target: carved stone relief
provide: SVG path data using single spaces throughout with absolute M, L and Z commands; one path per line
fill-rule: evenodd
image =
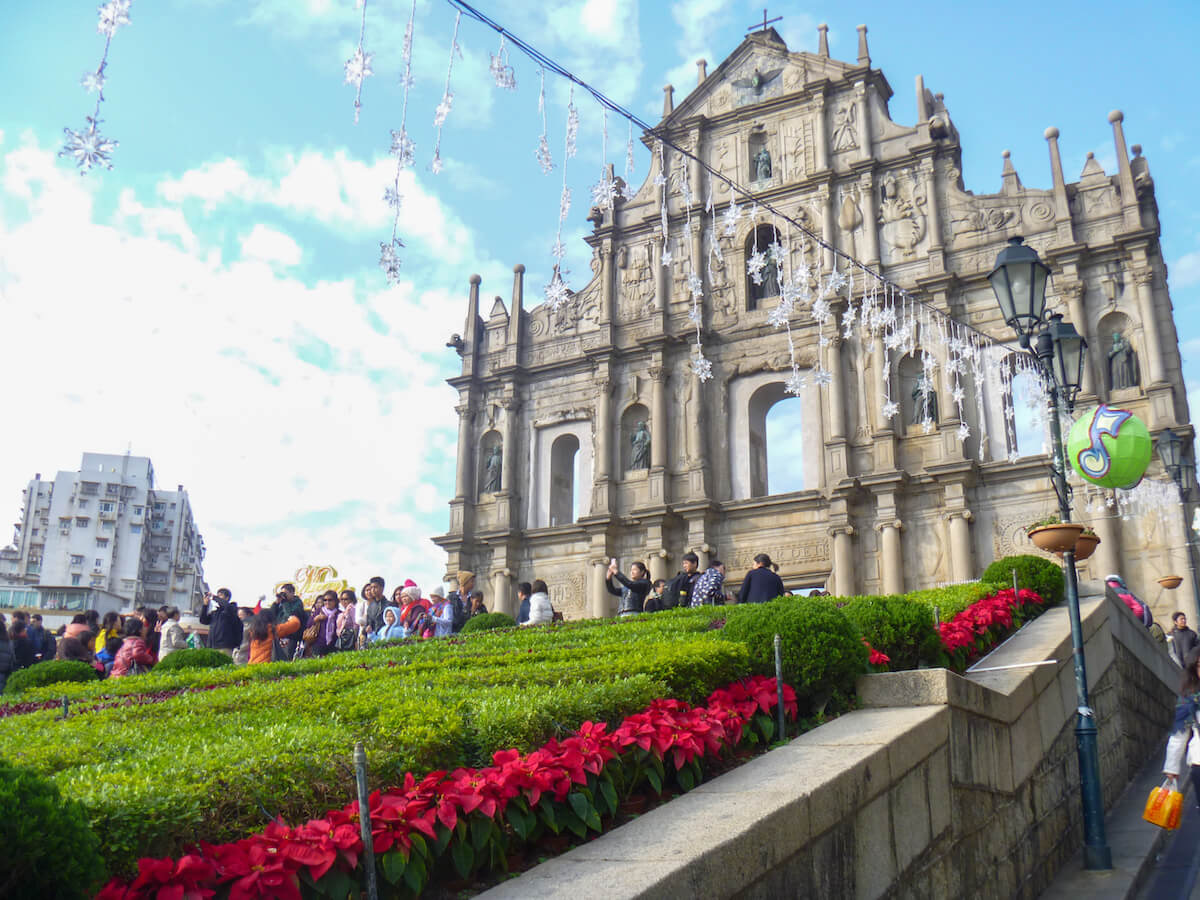
M 847 102 L 835 108 L 833 129 L 831 135 L 831 143 L 834 151 L 846 151 L 858 149 L 857 130 L 857 110 L 854 102 Z
M 649 246 L 645 243 L 631 248 L 621 247 L 618 253 L 617 265 L 619 276 L 620 292 L 618 304 L 618 319 L 624 323 L 642 318 L 653 311 L 654 297 L 654 284 Z
M 882 248 L 886 263 L 914 259 L 917 255 L 917 249 L 927 232 L 926 201 L 926 192 L 916 176 L 911 171 L 890 172 L 883 177 L 880 187 L 878 220 L 881 226 Z
M 586 598 L 584 574 L 577 570 L 583 568 L 581 564 L 576 567 L 576 571 L 566 572 L 558 571 L 545 574 L 542 578 L 546 581 L 552 605 L 556 611 L 563 613 L 565 617 L 580 617 L 585 614 L 587 597 Z

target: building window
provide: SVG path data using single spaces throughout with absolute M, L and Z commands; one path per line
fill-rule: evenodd
M 155 512 L 162 512 L 165 508 L 164 503 L 160 502 L 156 502 L 153 507 Z
M 111 502 L 100 502 L 100 511 L 105 513 L 112 512 L 114 508 L 114 504 Z
M 79 509 L 87 509 L 89 501 L 85 498 L 79 498 L 77 505 Z
M 113 530 L 114 524 L 111 520 L 105 520 L 101 522 L 101 526 L 103 530 L 108 531 Z
M 139 516 L 143 515 L 143 506 L 134 506 L 133 513 L 135 516 Z
M 98 569 L 102 568 L 104 562 L 103 558 L 96 558 L 94 564 L 94 568 Z
M 764 261 L 759 271 L 760 280 L 757 284 L 748 271 L 746 278 L 747 311 L 758 309 L 763 301 L 779 295 L 780 274 L 780 260 L 775 258 L 775 254 L 769 251 L 772 247 L 781 245 L 780 233 L 773 226 L 764 224 L 757 226 L 747 239 L 745 247 L 745 256 L 748 261 L 757 254 Z
M 106 486 L 106 493 L 109 495 L 115 496 L 119 495 L 120 487 L 118 484 L 108 483 Z
M 71 574 L 71 582 L 72 586 L 79 586 L 81 583 L 81 574 L 77 573 Z
M 84 557 L 81 555 L 71 555 L 70 560 L 71 566 L 82 565 L 84 561 Z
M 551 477 L 549 513 L 551 527 L 575 522 L 576 504 L 575 490 L 576 476 L 575 470 L 580 446 L 578 438 L 572 434 L 563 434 L 552 443 L 550 473 Z
M 140 534 L 142 531 L 142 524 L 132 524 L 130 527 L 130 534 Z
M 76 517 L 75 522 L 76 525 L 82 527 L 87 527 L 89 523 L 89 517 Z
M 108 538 L 96 538 L 96 546 L 102 548 L 108 546 Z

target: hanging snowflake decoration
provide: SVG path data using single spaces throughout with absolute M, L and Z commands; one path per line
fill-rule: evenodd
M 813 370 L 813 381 L 816 386 L 828 386 L 832 381 L 833 377 L 833 373 L 822 366 L 819 366 Z
M 392 242 L 380 242 L 381 251 L 379 264 L 385 275 L 389 284 L 394 285 L 399 282 L 401 273 L 401 261 L 396 249 L 403 248 L 403 243 L 396 237 Z
M 543 127 L 535 153 L 535 157 L 544 174 L 549 174 L 554 168 L 553 160 L 547 138 L 547 123 L 545 107 L 545 71 L 543 67 L 540 71 L 540 85 L 538 101 L 538 111 L 542 118 Z
M 755 249 L 751 256 L 747 258 L 747 272 L 755 285 L 762 285 L 764 281 L 764 276 L 763 271 L 767 264 L 767 259 L 765 254 Z
M 110 39 L 121 26 L 130 24 L 130 16 L 131 0 L 111 0 L 99 8 L 98 32 Z
M 394 186 L 389 186 L 384 193 L 384 201 L 387 206 L 394 211 L 399 210 L 402 204 L 402 196 Z
M 111 153 L 118 145 L 117 141 L 106 138 L 98 131 L 98 121 L 89 116 L 87 120 L 88 126 L 81 131 L 75 131 L 69 128 L 64 128 L 66 140 L 58 155 L 72 157 L 83 175 L 94 166 L 100 166 L 112 170 Z
M 705 358 L 701 350 L 697 349 L 697 357 L 692 360 L 692 369 L 694 373 L 701 382 L 706 382 L 712 378 L 712 366 L 710 361 Z
M 441 101 L 435 109 L 434 126 L 436 130 L 436 137 L 431 169 L 435 175 L 440 173 L 444 165 L 440 155 L 440 147 L 442 135 L 442 129 L 453 103 L 453 93 L 451 89 L 451 80 L 455 56 L 461 57 L 462 53 L 457 41 L 462 14 L 459 11 L 456 15 L 443 94 Z
M 566 159 L 573 158 L 577 152 L 577 140 L 579 128 L 579 118 L 578 111 L 573 101 L 573 91 L 572 98 L 569 102 L 567 116 L 567 128 L 564 154 Z
M 552 279 L 545 289 L 545 297 L 551 308 L 556 311 L 569 299 L 570 293 L 569 289 L 566 284 L 562 279 L 558 268 L 556 265 Z
M 83 75 L 80 82 L 82 87 L 89 93 L 102 93 L 105 81 L 105 77 L 102 71 L 97 70 L 88 72 Z
M 364 47 L 367 4 L 366 0 L 359 0 L 358 4 L 361 9 L 360 32 L 358 44 L 354 53 L 344 66 L 346 84 L 355 86 L 354 115 L 355 125 L 359 122 L 363 81 L 374 73 L 371 67 L 373 54 L 366 51 Z
M 827 297 L 836 295 L 847 285 L 848 280 L 845 274 L 837 269 L 836 265 L 827 278 L 822 294 Z
M 969 438 L 971 431 L 968 425 L 964 422 L 961 422 L 955 435 L 960 442 L 964 442 Z
M 899 406 L 895 401 L 887 400 L 882 407 L 882 414 L 885 419 L 890 419 L 895 417 L 899 411 Z
M 497 87 L 504 90 L 515 91 L 517 87 L 514 68 L 510 65 L 504 37 L 502 33 L 499 46 L 496 54 L 491 56 L 489 70 Z
M 807 386 L 807 380 L 797 367 L 793 367 L 791 374 L 785 382 L 785 392 L 795 396 L 800 396 Z
M 63 128 L 65 141 L 57 156 L 73 158 L 82 175 L 97 166 L 112 170 L 112 153 L 118 146 L 118 142 L 104 136 L 99 130 L 101 104 L 105 99 L 103 91 L 106 80 L 107 59 L 113 37 L 120 27 L 130 24 L 131 0 L 110 0 L 98 8 L 98 32 L 106 38 L 101 60 L 96 68 L 83 76 L 80 83 L 87 93 L 96 93 L 96 101 L 91 115 L 85 117 L 86 127 L 78 131 L 67 127 Z
M 630 120 L 626 154 L 624 181 L 621 190 L 621 194 L 624 200 L 628 201 L 633 199 L 636 193 L 632 185 L 635 165 L 634 150 L 633 131 L 632 120 Z
M 722 216 L 722 235 L 726 237 L 731 237 L 736 234 L 738 222 L 742 215 L 742 213 L 735 201 L 731 201 Z
M 390 131 L 392 140 L 390 154 L 396 158 L 399 170 L 413 165 L 415 156 L 415 144 L 403 128 L 398 131 L 394 130 Z

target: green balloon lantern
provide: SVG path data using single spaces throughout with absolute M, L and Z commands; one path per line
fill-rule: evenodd
M 1140 482 L 1149 464 L 1152 454 L 1152 440 L 1146 425 L 1131 412 L 1101 405 L 1092 412 L 1084 415 L 1073 425 L 1068 437 L 1067 454 L 1072 466 L 1083 479 L 1093 484 L 1110 489 L 1130 489 Z

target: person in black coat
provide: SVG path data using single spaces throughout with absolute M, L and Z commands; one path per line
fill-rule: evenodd
M 229 588 L 220 588 L 215 596 L 209 594 L 200 613 L 200 623 L 210 627 L 209 646 L 230 655 L 241 646 L 243 635 L 243 623 L 239 615 L 237 605 L 232 602 Z
M 33 665 L 36 661 L 34 651 L 27 635 L 27 626 L 25 622 L 14 621 L 9 630 L 13 661 L 12 666 L 12 671 L 23 669 Z
M 1194 631 L 1188 627 L 1186 614 L 1180 610 L 1172 615 L 1173 626 L 1168 635 L 1172 640 L 1179 660 L 1186 660 L 1191 651 L 1200 645 L 1200 636 Z
M 625 616 L 643 612 L 645 597 L 650 592 L 651 585 L 645 565 L 641 561 L 632 563 L 629 577 L 624 576 L 619 570 L 615 559 L 613 559 L 607 571 L 606 584 L 609 593 L 619 596 L 618 616 Z M 614 586 L 614 579 L 620 583 L 621 587 Z
M 754 557 L 754 567 L 747 573 L 738 595 L 738 603 L 763 603 L 784 595 L 786 591 L 782 581 L 773 569 L 773 564 L 768 554 L 760 553 Z

